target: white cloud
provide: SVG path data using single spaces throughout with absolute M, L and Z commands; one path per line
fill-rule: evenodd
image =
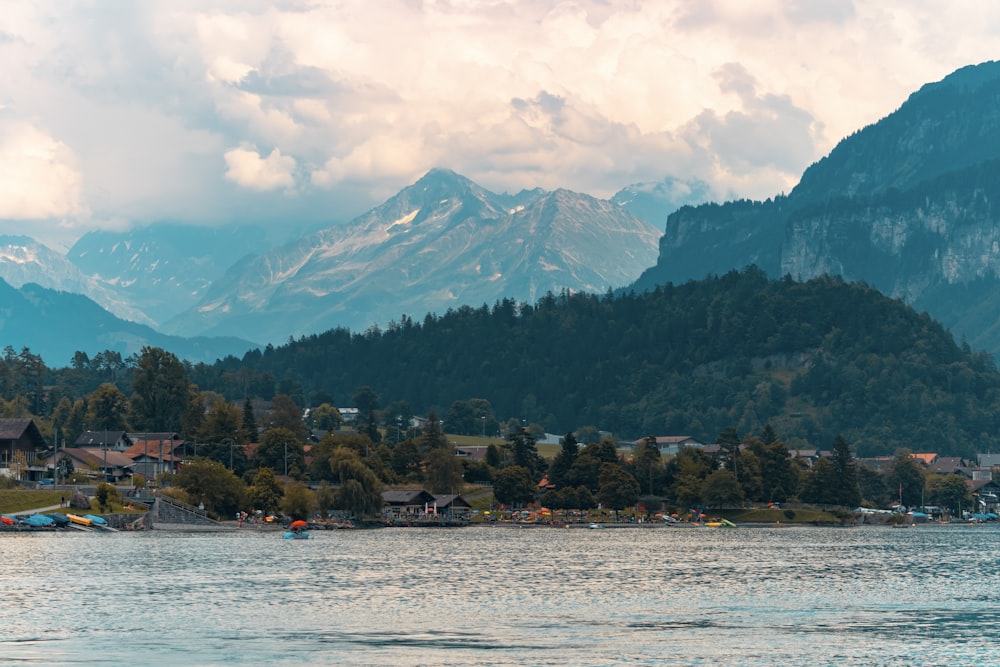
M 808 165 L 828 152 L 840 139 L 892 112 L 914 90 L 962 66 L 992 59 L 1000 26 L 1000 6 L 975 0 L 760 0 L 508 0 L 485 2 L 387 0 L 370 3 L 204 0 L 153 0 L 109 6 L 82 0 L 44 0 L 6 6 L 0 44 L 0 126 L 34 129 L 5 136 L 0 166 L 8 175 L 0 205 L 29 218 L 62 217 L 62 225 L 86 229 L 124 219 L 174 218 L 208 221 L 294 210 L 296 215 L 354 215 L 403 187 L 433 166 L 448 166 L 494 189 L 565 187 L 607 196 L 626 184 L 672 178 L 705 180 L 719 193 L 762 198 L 791 188 Z M 21 143 L 28 140 L 48 157 L 40 158 Z
M 84 213 L 80 200 L 82 177 L 76 166 L 76 157 L 68 147 L 38 128 L 24 123 L 0 123 L 0 218 L 17 219 L 56 219 Z
M 296 166 L 294 158 L 282 156 L 280 150 L 275 148 L 265 159 L 253 148 L 235 148 L 226 152 L 224 157 L 227 167 L 225 177 L 243 187 L 262 191 L 291 188 L 294 184 L 294 173 Z

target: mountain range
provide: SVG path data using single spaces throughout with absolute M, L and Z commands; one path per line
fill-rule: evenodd
M 1000 63 L 989 62 L 962 69 L 913 93 L 895 112 L 842 140 L 830 154 L 809 167 L 791 193 L 764 200 L 705 203 L 712 195 L 705 183 L 671 181 L 625 187 L 608 201 L 565 190 L 496 194 L 447 169 L 435 169 L 377 207 L 352 220 L 278 239 L 271 230 L 233 225 L 216 230 L 172 223 L 86 234 L 64 257 L 25 237 L 0 238 L 0 276 L 23 299 L 18 330 L 9 318 L 0 323 L 3 340 L 15 347 L 27 345 L 46 358 L 49 334 L 32 335 L 32 325 L 63 309 L 75 314 L 81 306 L 68 296 L 81 295 L 120 319 L 148 327 L 141 333 L 117 323 L 96 339 L 85 321 L 73 331 L 72 344 L 92 353 L 107 348 L 129 353 L 162 333 L 203 341 L 180 355 L 198 361 L 337 327 L 358 331 L 467 305 L 489 304 L 507 298 L 531 303 L 550 292 L 641 291 L 756 265 L 768 275 L 803 280 L 827 274 L 864 282 L 929 313 L 972 347 L 1000 355 L 1000 228 L 993 205 L 1000 191 Z M 33 316 L 28 308 L 45 303 L 46 313 Z M 206 346 L 207 336 L 229 338 Z
M 0 277 L 16 288 L 45 292 L 49 313 L 64 309 L 70 314 L 81 307 L 71 296 L 83 295 L 122 320 L 96 338 L 83 326 L 67 344 L 92 354 L 109 348 L 129 355 L 163 336 L 152 328 L 137 330 L 131 323 L 144 323 L 173 336 L 171 350 L 192 361 L 209 361 L 228 354 L 239 356 L 255 346 L 339 327 L 359 331 L 460 306 L 488 304 L 507 298 L 530 302 L 550 292 L 601 292 L 628 284 L 656 259 L 659 229 L 629 210 L 649 211 L 657 197 L 671 205 L 698 197 L 699 184 L 637 184 L 611 201 L 565 190 L 526 190 L 513 195 L 493 193 L 449 170 L 435 169 L 381 205 L 355 219 L 275 244 L 259 228 L 234 226 L 218 229 L 163 223 L 121 232 L 103 231 L 85 234 L 64 257 L 27 237 L 9 238 L 0 258 Z M 32 337 L 28 323 L 43 320 L 22 314 L 22 323 L 0 322 L 0 333 L 14 347 L 28 346 L 43 358 L 66 359 L 65 350 L 45 336 Z M 26 292 L 26 303 L 39 303 Z

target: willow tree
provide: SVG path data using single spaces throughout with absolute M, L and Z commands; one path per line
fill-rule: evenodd
M 382 493 L 382 485 L 375 473 L 362 462 L 356 453 L 346 448 L 339 448 L 331 459 L 331 468 L 339 480 L 341 485 L 338 491 L 335 505 L 339 509 L 345 510 L 358 517 L 374 516 L 380 514 L 383 506 Z

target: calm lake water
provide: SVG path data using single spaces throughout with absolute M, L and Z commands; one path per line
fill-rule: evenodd
M 1000 643 L 995 642 L 1000 593 L 996 569 L 1000 546 L 1000 527 L 922 527 L 909 529 L 739 528 L 735 529 L 637 528 L 595 530 L 534 528 L 397 529 L 316 532 L 309 541 L 282 540 L 279 533 L 0 534 L 0 664 L 81 665 L 267 665 L 1000 665 Z

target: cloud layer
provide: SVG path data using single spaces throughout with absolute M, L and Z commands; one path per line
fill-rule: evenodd
M 791 188 L 808 165 L 829 151 L 839 139 L 895 110 L 913 90 L 962 66 L 993 59 L 1000 9 L 976 0 L 899 2 L 688 0 L 435 0 L 362 3 L 315 0 L 153 0 L 128 4 L 51 0 L 9 3 L 0 33 L 0 214 L 0 231 L 20 230 L 68 242 L 86 230 L 165 218 L 208 223 L 238 220 L 343 220 L 378 203 L 435 166 L 449 167 L 495 190 L 564 187 L 606 197 L 627 184 L 671 178 L 709 182 L 718 197 L 766 197 Z

